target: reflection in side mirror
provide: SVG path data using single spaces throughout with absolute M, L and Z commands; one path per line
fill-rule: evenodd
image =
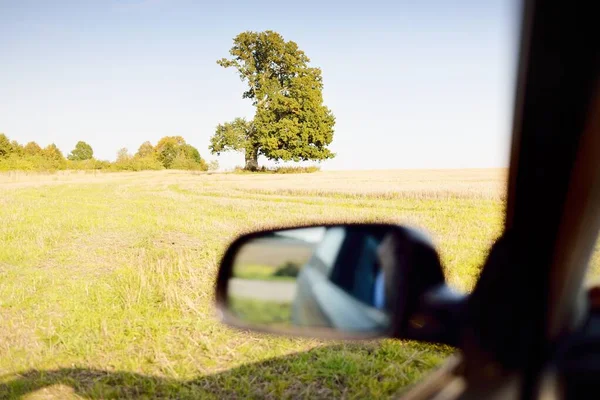
M 393 225 L 363 224 L 350 224 L 309 227 L 262 232 L 244 236 L 234 242 L 224 257 L 217 284 L 217 301 L 226 321 L 235 326 L 271 332 L 322 337 L 349 338 L 365 338 L 387 336 L 395 336 L 409 324 L 408 317 L 417 306 L 419 298 L 425 289 L 443 283 L 443 275 L 436 252 L 423 237 L 411 230 Z
M 375 229 L 370 232 L 352 230 L 345 227 L 319 227 L 275 232 L 271 235 L 250 240 L 240 250 L 233 264 L 232 277 L 229 282 L 228 299 L 232 313 L 241 320 L 253 324 L 266 324 L 275 327 L 333 328 L 341 331 L 371 333 L 385 332 L 390 326 L 389 316 L 384 306 L 383 271 L 377 260 L 376 251 L 384 233 Z

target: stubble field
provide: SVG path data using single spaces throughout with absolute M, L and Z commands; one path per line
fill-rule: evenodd
M 450 284 L 463 291 L 472 289 L 487 251 L 502 229 L 506 170 L 453 170 L 445 171 L 393 171 L 325 172 L 293 175 L 253 174 L 199 174 L 171 171 L 105 174 L 65 173 L 50 175 L 4 174 L 0 179 L 0 398 L 290 398 L 390 398 L 437 365 L 452 351 L 448 348 L 393 340 L 347 343 L 278 337 L 234 330 L 218 323 L 213 307 L 213 286 L 220 256 L 234 236 L 255 229 L 310 222 L 377 221 L 407 224 L 425 230 L 438 246 Z

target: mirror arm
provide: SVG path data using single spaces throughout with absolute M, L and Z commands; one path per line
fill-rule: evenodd
M 462 329 L 468 295 L 460 293 L 452 289 L 444 283 L 435 286 L 426 291 L 421 297 L 418 307 L 408 320 L 408 322 L 402 337 L 408 339 L 424 341 L 444 344 L 452 346 L 459 346 L 460 334 Z

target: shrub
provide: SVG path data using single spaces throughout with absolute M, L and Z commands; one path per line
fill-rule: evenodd
M 40 170 L 37 165 L 32 162 L 29 158 L 16 157 L 12 156 L 9 156 L 5 158 L 0 158 L 0 170 L 5 171 L 15 170 L 28 171 L 33 171 Z
M 288 262 L 276 270 L 273 274 L 273 276 L 286 277 L 297 277 L 298 274 L 300 270 L 300 266 L 298 264 L 288 261 Z
M 111 165 L 109 161 L 98 160 L 94 159 L 89 159 L 85 160 L 66 160 L 66 169 L 71 170 L 105 170 L 110 169 Z
M 164 168 L 161 162 L 151 155 L 145 157 L 135 156 L 131 158 L 127 159 L 121 159 L 112 164 L 112 170 L 119 171 L 131 171 L 154 170 L 160 170 L 164 169 Z
M 287 174 L 308 173 L 312 173 L 320 171 L 320 167 L 316 166 L 312 166 L 304 167 L 296 166 L 294 167 L 277 167 L 272 170 L 274 173 L 281 174 Z
M 134 171 L 149 170 L 161 170 L 165 167 L 155 157 L 151 156 L 147 156 L 145 157 L 134 157 L 131 161 L 134 166 Z
M 70 170 L 82 170 L 91 169 L 89 164 L 91 163 L 84 161 L 75 161 L 67 159 L 65 167 L 65 169 Z
M 14 155 L 8 157 L 0 160 L 0 170 L 5 171 L 13 170 L 26 171 L 35 171 L 44 172 L 55 171 L 61 169 L 65 169 L 66 164 L 64 160 L 60 160 L 50 159 L 42 155 L 30 156 L 23 156 L 21 157 Z
M 244 168 L 240 166 L 235 166 L 233 173 L 264 173 L 287 174 L 312 173 L 320 171 L 320 167 L 316 166 L 301 167 L 299 166 L 287 167 L 289 166 L 282 167 L 268 168 L 264 166 L 255 171 L 251 171 Z
M 110 161 L 104 160 L 95 160 L 94 169 L 99 170 L 110 170 L 112 166 L 112 164 Z
M 211 160 L 208 164 L 208 170 L 211 171 L 215 171 L 219 169 L 219 164 L 217 160 Z
M 169 169 L 190 170 L 195 170 L 204 171 L 208 170 L 208 166 L 202 158 L 199 162 L 192 158 L 188 158 L 185 154 L 181 153 L 176 157 L 171 164 Z

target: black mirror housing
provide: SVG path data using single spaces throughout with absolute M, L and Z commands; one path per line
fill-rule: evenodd
M 256 232 L 239 237 L 229 247 L 223 257 L 216 282 L 216 303 L 223 322 L 236 327 L 271 333 L 334 339 L 367 339 L 387 337 L 447 342 L 443 337 L 447 330 L 444 324 L 452 324 L 454 307 L 448 308 L 448 302 L 453 304 L 462 301 L 445 284 L 443 270 L 436 250 L 424 234 L 413 229 L 391 224 L 329 224 L 300 226 Z

